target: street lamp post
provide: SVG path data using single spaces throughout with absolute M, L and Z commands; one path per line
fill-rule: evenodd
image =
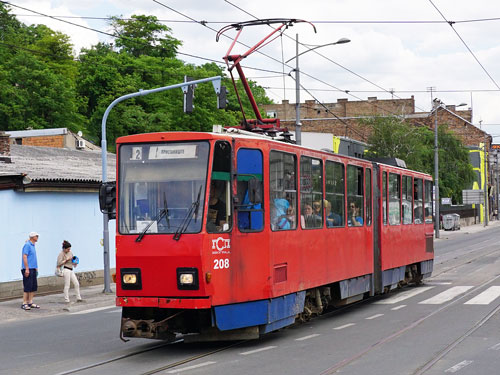
M 343 38 L 339 39 L 337 42 L 329 43 L 322 45 L 316 46 L 299 53 L 299 38 L 297 33 L 296 35 L 296 55 L 285 62 L 285 64 L 289 62 L 293 59 L 297 60 L 296 61 L 295 75 L 296 89 L 296 103 L 295 107 L 296 111 L 295 130 L 295 134 L 296 144 L 301 145 L 301 134 L 300 111 L 300 81 L 299 60 L 299 56 L 316 49 L 323 47 L 332 45 L 349 43 L 351 39 Z
M 437 98 L 433 100 L 435 114 L 434 137 L 434 149 L 435 153 L 434 158 L 434 176 L 435 198 L 435 224 L 434 222 L 435 230 L 435 238 L 440 238 L 439 231 L 440 227 L 439 204 L 439 166 L 438 143 L 438 109 L 441 105 L 441 101 Z
M 433 101 L 433 109 L 435 113 L 434 136 L 434 147 L 435 151 L 434 162 L 434 176 L 435 198 L 435 221 L 434 225 L 435 229 L 435 238 L 440 238 L 439 232 L 440 226 L 440 212 L 439 181 L 439 168 L 438 129 L 438 109 L 442 108 L 449 111 L 437 97 Z M 466 103 L 462 103 L 454 107 L 459 107 L 467 105 Z

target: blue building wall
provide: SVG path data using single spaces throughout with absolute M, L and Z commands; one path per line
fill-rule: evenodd
M 103 270 L 103 247 L 101 243 L 103 232 L 102 215 L 99 209 L 98 193 L 58 192 L 31 192 L 27 193 L 10 190 L 1 190 L 0 195 L 0 283 L 22 279 L 21 272 L 21 251 L 24 244 L 28 239 L 29 232 L 35 231 L 40 234 L 39 240 L 36 245 L 39 270 L 39 277 L 54 275 L 57 256 L 61 250 L 62 241 L 67 240 L 72 243 L 72 252 L 79 257 L 80 263 L 76 270 L 77 272 Z M 109 222 L 110 240 L 110 258 L 111 268 L 115 267 L 115 219 Z

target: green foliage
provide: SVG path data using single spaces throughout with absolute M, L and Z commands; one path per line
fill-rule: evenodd
M 371 135 L 368 140 L 367 157 L 393 157 L 405 160 L 407 168 L 434 175 L 434 132 L 426 127 L 418 127 L 407 123 L 395 117 L 375 117 L 364 121 L 365 126 L 371 127 Z M 454 203 L 462 202 L 462 190 L 470 187 L 475 177 L 472 166 L 470 162 L 468 149 L 452 134 L 447 131 L 447 126 L 440 126 L 438 131 L 440 195 L 444 197 L 451 197 Z
M 76 62 L 72 60 L 69 38 L 62 34 L 54 32 L 44 26 L 25 26 L 15 20 L 6 6 L 0 4 L 0 27 L 4 33 L 0 47 L 0 130 L 18 130 L 30 128 L 43 128 L 66 127 L 72 130 L 76 130 L 83 126 L 84 121 L 82 116 L 78 113 L 79 101 L 75 88 Z
M 112 18 L 111 24 L 114 29 L 115 40 L 116 46 L 125 52 L 135 57 L 145 55 L 147 56 L 173 58 L 175 56 L 177 49 L 181 44 L 181 42 L 169 35 L 171 29 L 165 25 L 161 24 L 155 16 L 136 15 L 132 15 L 130 20 L 123 20 L 116 17 Z
M 100 143 L 102 118 L 107 107 L 118 97 L 143 90 L 167 86 L 183 82 L 185 76 L 199 79 L 216 76 L 223 76 L 223 84 L 229 89 L 228 98 L 229 103 L 226 110 L 216 110 L 217 97 L 211 83 L 200 84 L 195 90 L 194 113 L 188 114 L 183 113 L 183 93 L 180 88 L 126 100 L 114 107 L 107 120 L 107 143 L 112 151 L 117 137 L 139 133 L 165 131 L 211 131 L 213 123 L 228 126 L 241 124 L 242 116 L 231 81 L 224 75 L 222 67 L 212 62 L 198 66 L 187 64 L 176 57 L 177 49 L 182 42 L 172 36 L 170 28 L 161 24 L 155 16 L 134 15 L 128 21 L 114 17 L 111 22 L 116 37 L 113 44 L 99 43 L 80 52 L 77 61 L 72 57 L 72 47 L 69 37 L 42 25 L 26 26 L 16 20 L 6 5 L 0 4 L 0 130 L 18 130 L 33 128 L 67 127 L 74 131 L 82 130 L 87 138 L 95 142 Z M 254 82 L 249 82 L 258 103 L 270 103 L 263 89 Z M 255 118 L 253 111 L 240 82 L 237 82 L 244 108 L 248 118 Z

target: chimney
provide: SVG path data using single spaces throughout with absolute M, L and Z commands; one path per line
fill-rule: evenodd
M 0 131 L 0 162 L 11 163 L 10 146 L 9 139 L 9 135 L 2 131 Z

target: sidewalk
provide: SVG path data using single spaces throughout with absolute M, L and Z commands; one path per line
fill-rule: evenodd
M 500 227 L 500 220 L 492 220 L 488 222 L 488 226 L 485 227 L 483 223 L 476 224 L 468 226 L 463 227 L 459 230 L 455 231 L 446 231 L 441 229 L 439 233 L 440 238 L 434 240 L 436 241 L 445 240 L 458 234 L 470 234 L 480 232 L 487 229 L 492 228 Z
M 62 290 L 58 293 L 48 295 L 38 296 L 35 294 L 34 303 L 41 306 L 40 309 L 32 309 L 28 311 L 21 310 L 22 298 L 19 298 L 6 301 L 0 302 L 0 315 L 2 318 L 0 324 L 29 319 L 52 316 L 60 314 L 66 314 L 99 308 L 111 307 L 115 306 L 115 284 L 111 284 L 112 293 L 103 293 L 104 285 L 95 285 L 87 287 L 81 287 L 80 290 L 84 302 L 80 303 L 76 303 L 76 299 L 73 288 L 70 288 L 70 298 L 71 302 L 68 304 L 64 302 L 64 298 Z

